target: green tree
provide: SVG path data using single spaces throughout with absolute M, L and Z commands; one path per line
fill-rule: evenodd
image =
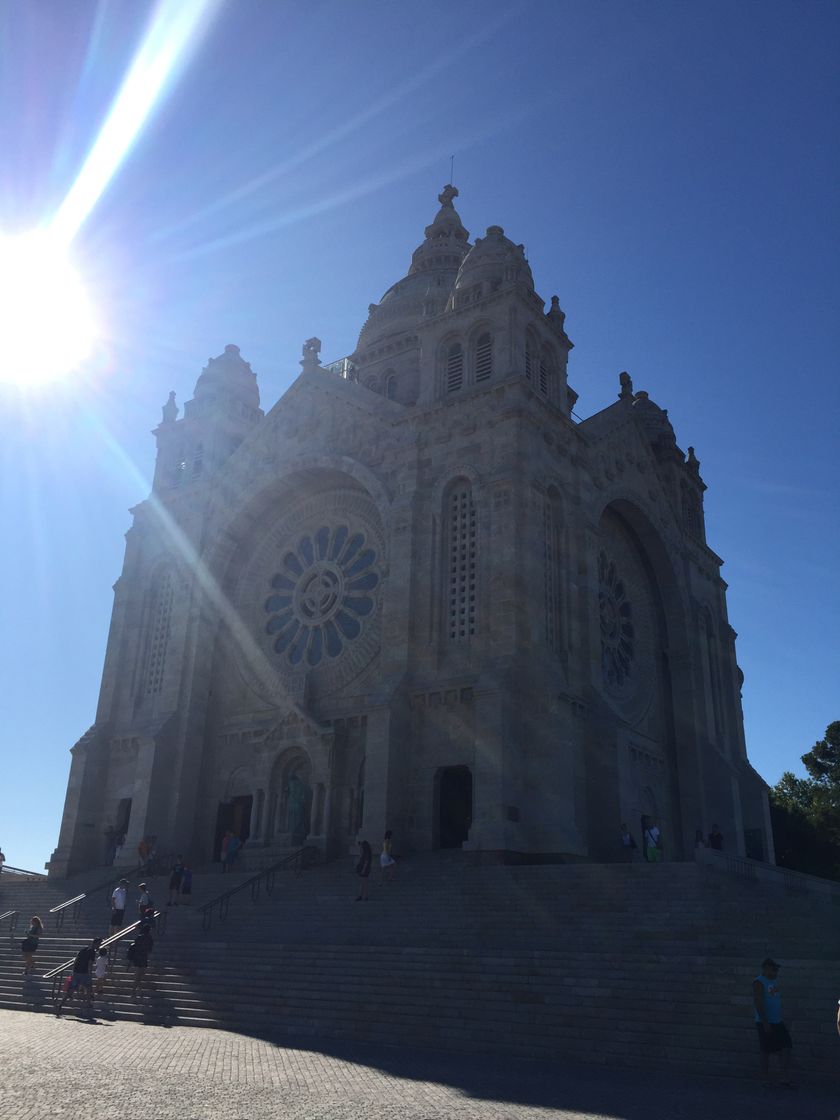
M 771 810 L 777 861 L 782 866 L 825 877 L 840 878 L 840 720 L 828 725 L 824 739 L 817 741 L 811 750 L 801 757 L 809 777 L 799 779 L 791 772 L 785 772 L 770 793 Z

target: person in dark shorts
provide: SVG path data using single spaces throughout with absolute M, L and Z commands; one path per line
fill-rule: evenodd
M 368 841 L 362 840 L 360 843 L 360 855 L 355 868 L 356 873 L 360 880 L 359 894 L 356 901 L 364 900 L 368 900 L 369 881 L 372 859 L 372 850 Z
M 763 1084 L 769 1087 L 773 1083 L 770 1074 L 770 1054 L 778 1054 L 780 1066 L 780 1086 L 791 1089 L 796 1086 L 790 1077 L 792 1042 L 782 1016 L 781 994 L 778 980 L 779 964 L 769 956 L 762 962 L 761 973 L 753 981 L 753 999 L 755 1010 L 755 1019 L 759 1042 L 762 1079 Z
M 149 961 L 149 957 L 154 945 L 149 928 L 141 928 L 138 936 L 129 948 L 129 960 L 134 970 L 134 981 L 131 994 L 131 999 L 136 999 L 142 992 L 142 988 Z
M 86 1006 L 90 1012 L 92 989 L 92 974 L 93 965 L 102 942 L 102 938 L 95 938 L 90 945 L 81 949 L 74 960 L 72 974 L 67 992 L 57 1004 L 56 1015 L 60 1016 L 65 1001 L 73 998 L 74 993 L 78 990 L 85 1000 Z
M 40 938 L 43 932 L 43 924 L 39 916 L 33 916 L 26 936 L 21 943 L 21 949 L 24 966 L 24 976 L 34 974 L 35 968 L 35 954 L 38 948 Z
M 169 884 L 169 899 L 167 903 L 168 906 L 174 905 L 177 906 L 182 887 L 183 871 L 183 864 L 182 857 L 178 855 L 171 869 Z
M 193 871 L 186 863 L 183 868 L 181 887 L 181 900 L 184 905 L 191 905 Z

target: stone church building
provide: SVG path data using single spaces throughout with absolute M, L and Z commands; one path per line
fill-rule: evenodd
M 370 309 L 353 355 L 325 367 L 317 338 L 305 343 L 300 375 L 268 413 L 262 411 L 256 376 L 235 345 L 207 363 L 181 416 L 173 393 L 162 411 L 152 494 L 135 508 L 118 579 L 96 722 L 75 746 L 58 846 L 48 867 L 59 876 L 102 862 L 109 836 L 125 834 L 124 862 L 131 862 L 144 835 L 198 863 L 215 858 L 227 829 L 271 855 L 307 843 L 329 858 L 394 829 L 396 850 L 454 847 L 535 858 L 616 859 L 622 821 L 639 841 L 642 816 L 656 818 L 668 859 L 692 858 L 696 830 L 719 823 L 730 850 L 773 861 L 765 785 L 746 759 L 734 632 L 728 623 L 721 561 L 705 542 L 702 475 L 692 448 L 681 451 L 666 412 L 621 373 L 615 403 L 584 420 L 572 413 L 577 397 L 566 378 L 572 343 L 556 296 L 545 309 L 523 250 L 494 225 L 472 243 L 447 185 L 407 271 Z

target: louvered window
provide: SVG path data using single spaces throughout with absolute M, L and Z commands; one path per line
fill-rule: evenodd
M 533 379 L 534 371 L 534 356 L 532 346 L 530 342 L 526 342 L 525 353 L 525 373 L 526 379 L 530 381 Z
M 163 686 L 167 651 L 170 637 L 171 619 L 174 596 L 174 587 L 171 573 L 167 571 L 160 576 L 155 589 L 150 615 L 145 678 L 145 693 L 149 695 L 159 693 Z
M 463 483 L 452 491 L 449 500 L 447 536 L 448 567 L 448 593 L 447 630 L 449 639 L 453 641 L 465 641 L 475 634 L 477 608 L 476 548 L 476 512 L 470 487 Z
M 541 394 L 547 396 L 548 394 L 549 375 L 548 366 L 545 356 L 541 356 L 539 364 L 539 390 Z
M 489 380 L 492 374 L 492 365 L 493 349 L 492 338 L 490 334 L 483 334 L 479 338 L 476 344 L 475 361 L 475 381 L 478 382 Z
M 454 344 L 448 349 L 446 369 L 446 390 L 448 393 L 455 392 L 461 389 L 463 382 L 463 351 L 460 344 Z

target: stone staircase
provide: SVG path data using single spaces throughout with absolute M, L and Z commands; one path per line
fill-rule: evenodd
M 198 909 L 171 908 L 166 933 L 157 938 L 152 973 L 153 991 L 137 1005 L 129 1001 L 129 976 L 119 958 L 103 1011 L 122 1017 L 225 1027 L 259 1035 L 324 1037 L 544 1057 L 559 1056 L 588 1063 L 661 1066 L 704 1072 L 753 1075 L 757 1065 L 755 1032 L 751 1020 L 751 981 L 767 953 L 781 959 L 784 996 L 799 1065 L 813 1075 L 834 1076 L 837 1064 L 836 1009 L 840 991 L 840 907 L 768 885 L 744 882 L 693 864 L 629 865 L 473 866 L 462 856 L 434 853 L 400 860 L 395 883 L 380 884 L 374 872 L 369 902 L 354 902 L 357 884 L 349 860 L 309 869 L 299 877 L 279 872 L 273 893 L 253 907 L 246 890 L 232 903 L 228 920 L 203 933 Z M 0 1006 L 50 1010 L 49 983 L 22 979 L 18 946 L 0 948 Z M 73 955 L 81 939 L 44 937 L 38 954 L 39 975 Z M 235 885 L 243 876 L 196 874 L 196 903 Z M 165 877 L 152 884 L 158 906 L 165 901 Z

